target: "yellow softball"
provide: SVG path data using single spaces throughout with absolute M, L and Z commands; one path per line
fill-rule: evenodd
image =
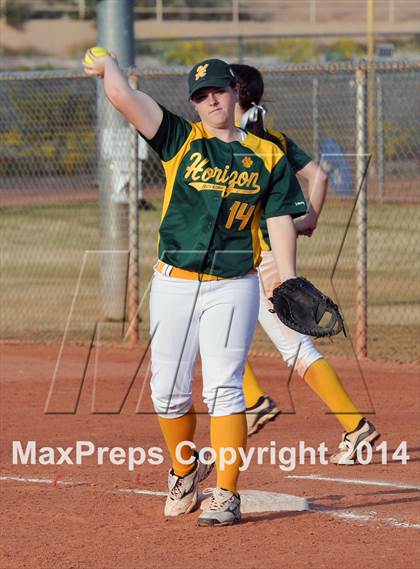
M 109 55 L 110 55 L 110 53 L 106 48 L 99 46 L 95 46 L 90 48 L 90 52 L 96 57 L 103 57 Z M 93 64 L 93 61 L 90 56 L 88 52 L 87 51 L 84 57 L 84 63 L 89 64 Z

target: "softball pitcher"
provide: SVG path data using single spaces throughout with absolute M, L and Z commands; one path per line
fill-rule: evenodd
M 265 221 L 262 216 L 260 236 L 263 251 L 262 261 L 258 269 L 260 280 L 260 299 L 259 320 L 262 326 L 288 365 L 295 366 L 297 372 L 335 415 L 345 431 L 338 449 L 330 458 L 331 463 L 345 463 L 346 459 L 353 459 L 360 444 L 376 440 L 379 436 L 372 424 L 362 417 L 344 388 L 335 370 L 315 347 L 310 337 L 297 333 L 283 324 L 276 315 L 270 312 L 272 291 L 281 281 L 270 248 L 270 243 Z M 309 183 L 309 213 L 295 222 L 296 234 L 311 236 L 317 225 L 327 191 L 327 179 L 321 168 L 314 163 L 309 156 L 284 134 L 273 130 L 265 131 L 264 124 L 265 109 L 259 105 L 264 94 L 264 85 L 261 73 L 255 68 L 247 65 L 231 64 L 239 86 L 239 100 L 236 106 L 236 122 L 248 130 L 279 145 L 287 157 L 294 172 Z M 261 388 L 249 363 L 247 361 L 244 378 L 244 392 L 247 410 L 248 435 L 254 434 L 270 420 L 274 419 L 280 412 L 275 403 Z
M 212 466 L 198 460 L 192 448 L 196 422 L 192 399 L 192 384 L 196 354 L 200 351 L 203 373 L 203 396 L 211 417 L 211 445 L 216 454 L 217 487 L 198 520 L 198 525 L 229 525 L 240 521 L 240 498 L 237 490 L 240 462 L 238 447 L 246 448 L 247 428 L 242 384 L 245 362 L 258 317 L 259 287 L 255 267 L 260 258 L 259 223 L 263 207 L 275 259 L 282 280 L 295 277 L 296 234 L 292 219 L 306 213 L 306 203 L 298 182 L 282 150 L 270 141 L 261 139 L 235 126 L 236 82 L 230 66 L 221 60 L 209 59 L 194 66 L 188 77 L 189 97 L 201 121 L 192 123 L 168 111 L 143 92 L 132 90 L 114 58 L 109 56 L 95 58 L 89 49 L 93 64 L 84 64 L 86 74 L 103 77 L 105 93 L 109 100 L 138 130 L 160 157 L 166 174 L 166 186 L 159 234 L 158 259 L 153 278 L 150 302 L 152 365 L 152 399 L 172 461 L 168 479 L 168 495 L 165 506 L 165 516 L 176 516 L 196 509 L 199 482 L 207 476 Z M 231 464 L 222 465 L 220 448 L 232 448 L 237 455 Z

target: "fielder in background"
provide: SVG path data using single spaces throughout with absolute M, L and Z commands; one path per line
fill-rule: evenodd
M 198 483 L 208 475 L 212 467 L 199 461 L 192 448 L 185 446 L 177 453 L 179 442 L 193 442 L 196 422 L 192 398 L 192 385 L 196 356 L 200 350 L 203 373 L 203 395 L 211 416 L 211 445 L 216 454 L 217 486 L 198 520 L 198 525 L 229 525 L 240 521 L 240 500 L 237 484 L 241 463 L 237 448 L 246 448 L 247 430 L 242 382 L 245 362 L 257 321 L 259 301 L 258 277 L 255 268 L 260 256 L 259 225 L 263 207 L 268 230 L 281 281 L 296 277 L 296 234 L 292 219 L 306 213 L 306 203 L 297 179 L 279 146 L 245 131 L 235 125 L 235 105 L 238 99 L 235 77 L 229 65 L 219 59 L 208 59 L 194 66 L 188 77 L 189 96 L 201 122 L 190 122 L 168 111 L 143 92 L 132 90 L 114 57 L 107 55 L 97 58 L 88 50 L 93 63 L 83 63 L 88 75 L 103 77 L 105 93 L 109 100 L 138 130 L 160 157 L 166 174 L 166 184 L 159 236 L 158 259 L 153 278 L 150 300 L 152 367 L 152 399 L 172 461 L 168 479 L 168 495 L 165 506 L 165 516 L 175 516 L 190 512 L 197 507 Z M 234 448 L 236 460 L 222 468 L 220 461 L 220 448 Z
M 281 354 L 288 366 L 295 366 L 297 372 L 335 415 L 345 431 L 338 449 L 330 458 L 330 463 L 345 463 L 346 459 L 354 459 L 359 445 L 368 442 L 373 443 L 379 436 L 372 424 L 360 415 L 358 410 L 345 390 L 335 370 L 315 347 L 311 338 L 294 331 L 283 324 L 276 315 L 270 312 L 272 291 L 282 280 L 278 273 L 271 249 L 265 218 L 262 215 L 260 236 L 262 248 L 262 260 L 258 270 L 260 279 L 260 297 L 259 320 L 263 328 Z M 309 184 L 309 212 L 294 223 L 298 235 L 311 236 L 316 227 L 324 202 L 327 190 L 327 177 L 323 172 L 299 146 L 284 134 L 273 130 L 266 130 L 264 124 L 265 109 L 260 104 L 264 91 L 264 82 L 261 74 L 255 67 L 239 64 L 231 64 L 239 86 L 239 99 L 236 109 L 236 123 L 260 137 L 271 141 L 278 145 L 286 155 L 294 172 Z M 254 434 L 270 420 L 274 419 L 280 412 L 275 403 L 261 388 L 249 363 L 247 361 L 244 378 L 244 392 L 247 409 L 248 436 Z

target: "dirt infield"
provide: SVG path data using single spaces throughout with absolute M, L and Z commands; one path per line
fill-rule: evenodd
M 420 472 L 418 366 L 367 361 L 361 363 L 361 375 L 354 360 L 332 359 L 352 396 L 368 415 L 382 434 L 380 442 L 387 442 L 388 452 L 374 451 L 372 463 L 367 466 L 310 465 L 308 460 L 289 470 L 280 469 L 278 464 L 253 464 L 241 477 L 241 488 L 293 494 L 309 499 L 310 512 L 245 513 L 242 524 L 228 528 L 197 528 L 195 522 L 197 512 L 173 521 L 163 518 L 165 482 L 169 462 L 165 452 L 163 465 L 146 464 L 129 471 L 127 464 L 115 465 L 105 456 L 103 466 L 91 457 L 79 465 L 12 464 L 12 441 L 36 441 L 37 447 L 74 447 L 76 441 L 90 441 L 98 447 L 164 447 L 150 403 L 147 356 L 127 397 L 126 393 L 140 362 L 141 350 L 116 346 L 104 348 L 87 361 L 88 347 L 82 343 L 65 346 L 54 385 L 50 390 L 60 344 L 1 343 L 1 465 L 2 533 L 0 561 L 1 569 L 109 569 L 191 569 L 207 567 L 252 569 L 299 568 L 382 568 L 405 569 L 418 567 L 420 553 L 419 528 Z M 338 444 L 341 429 L 312 392 L 294 375 L 288 383 L 288 373 L 280 359 L 256 357 L 251 360 L 267 391 L 279 402 L 284 414 L 249 441 L 249 446 L 296 447 L 301 440 L 314 449 L 323 441 L 332 452 Z M 198 416 L 197 445 L 207 445 L 209 421 L 201 402 L 199 369 L 195 386 Z M 406 465 L 391 458 L 401 441 L 407 441 L 410 459 Z M 207 483 L 210 487 L 215 482 L 214 474 Z M 98 362 L 95 379 L 93 362 Z M 80 381 L 86 371 L 82 389 Z

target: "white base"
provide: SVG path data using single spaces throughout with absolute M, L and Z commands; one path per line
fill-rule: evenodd
M 292 511 L 309 511 L 308 499 L 292 495 L 256 490 L 244 490 L 240 491 L 241 501 L 241 514 L 267 512 Z M 209 493 L 199 494 L 199 501 L 200 505 L 205 500 L 209 498 Z

